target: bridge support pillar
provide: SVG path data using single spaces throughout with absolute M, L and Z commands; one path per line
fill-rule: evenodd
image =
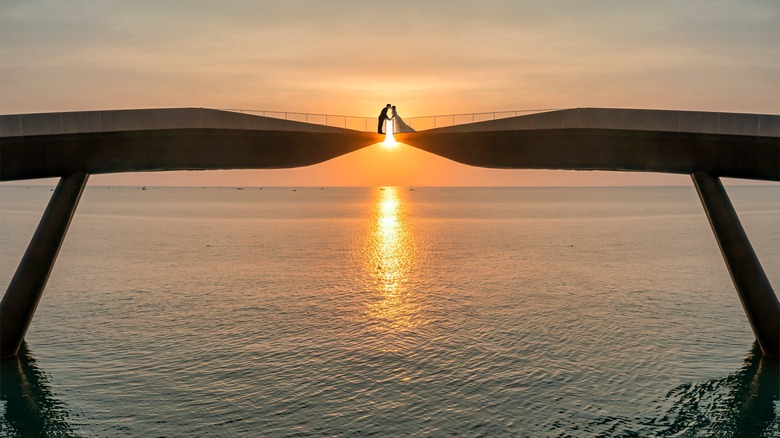
M 87 172 L 77 172 L 61 178 L 53 194 L 34 234 L 0 304 L 0 358 L 16 356 L 34 314 L 83 191 L 88 179 Z
M 780 303 L 756 255 L 722 184 L 720 179 L 703 172 L 694 172 L 692 178 L 744 309 L 764 356 L 775 358 L 780 357 Z

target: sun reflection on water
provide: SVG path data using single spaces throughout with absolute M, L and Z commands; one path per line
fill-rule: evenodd
M 401 330 L 415 328 L 427 321 L 422 317 L 423 308 L 418 295 L 409 285 L 413 267 L 416 261 L 416 249 L 411 231 L 406 218 L 406 206 L 402 203 L 397 187 L 384 187 L 379 192 L 375 208 L 375 217 L 368 240 L 368 247 L 366 265 L 375 285 L 375 289 L 378 295 L 367 304 L 367 314 L 371 320 L 378 322 L 386 329 Z

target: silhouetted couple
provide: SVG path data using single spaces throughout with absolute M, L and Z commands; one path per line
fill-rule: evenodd
M 394 133 L 414 132 L 416 131 L 406 124 L 397 112 L 396 107 L 388 103 L 382 110 L 378 118 L 378 134 L 384 134 L 383 129 L 385 122 L 389 120 Z M 387 114 L 392 110 L 392 116 Z

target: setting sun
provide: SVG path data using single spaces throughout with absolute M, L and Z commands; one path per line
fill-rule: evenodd
M 398 142 L 395 140 L 393 132 L 394 128 L 392 120 L 387 120 L 386 125 L 386 137 L 382 145 L 384 148 L 388 148 L 390 149 L 398 147 Z

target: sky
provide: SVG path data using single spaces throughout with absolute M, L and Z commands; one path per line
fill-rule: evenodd
M 773 0 L 603 1 L 440 0 L 377 2 L 353 1 L 222 1 L 0 0 L 0 114 L 130 108 L 196 107 L 274 110 L 375 117 L 387 101 L 396 105 L 403 118 L 429 115 L 548 108 L 595 107 L 644 108 L 780 114 L 780 2 Z M 406 146 L 391 150 L 374 146 L 315 166 L 288 170 L 177 172 L 92 176 L 91 184 L 296 186 L 451 185 L 599 185 L 690 184 L 687 176 L 605 172 L 494 170 L 467 167 Z

